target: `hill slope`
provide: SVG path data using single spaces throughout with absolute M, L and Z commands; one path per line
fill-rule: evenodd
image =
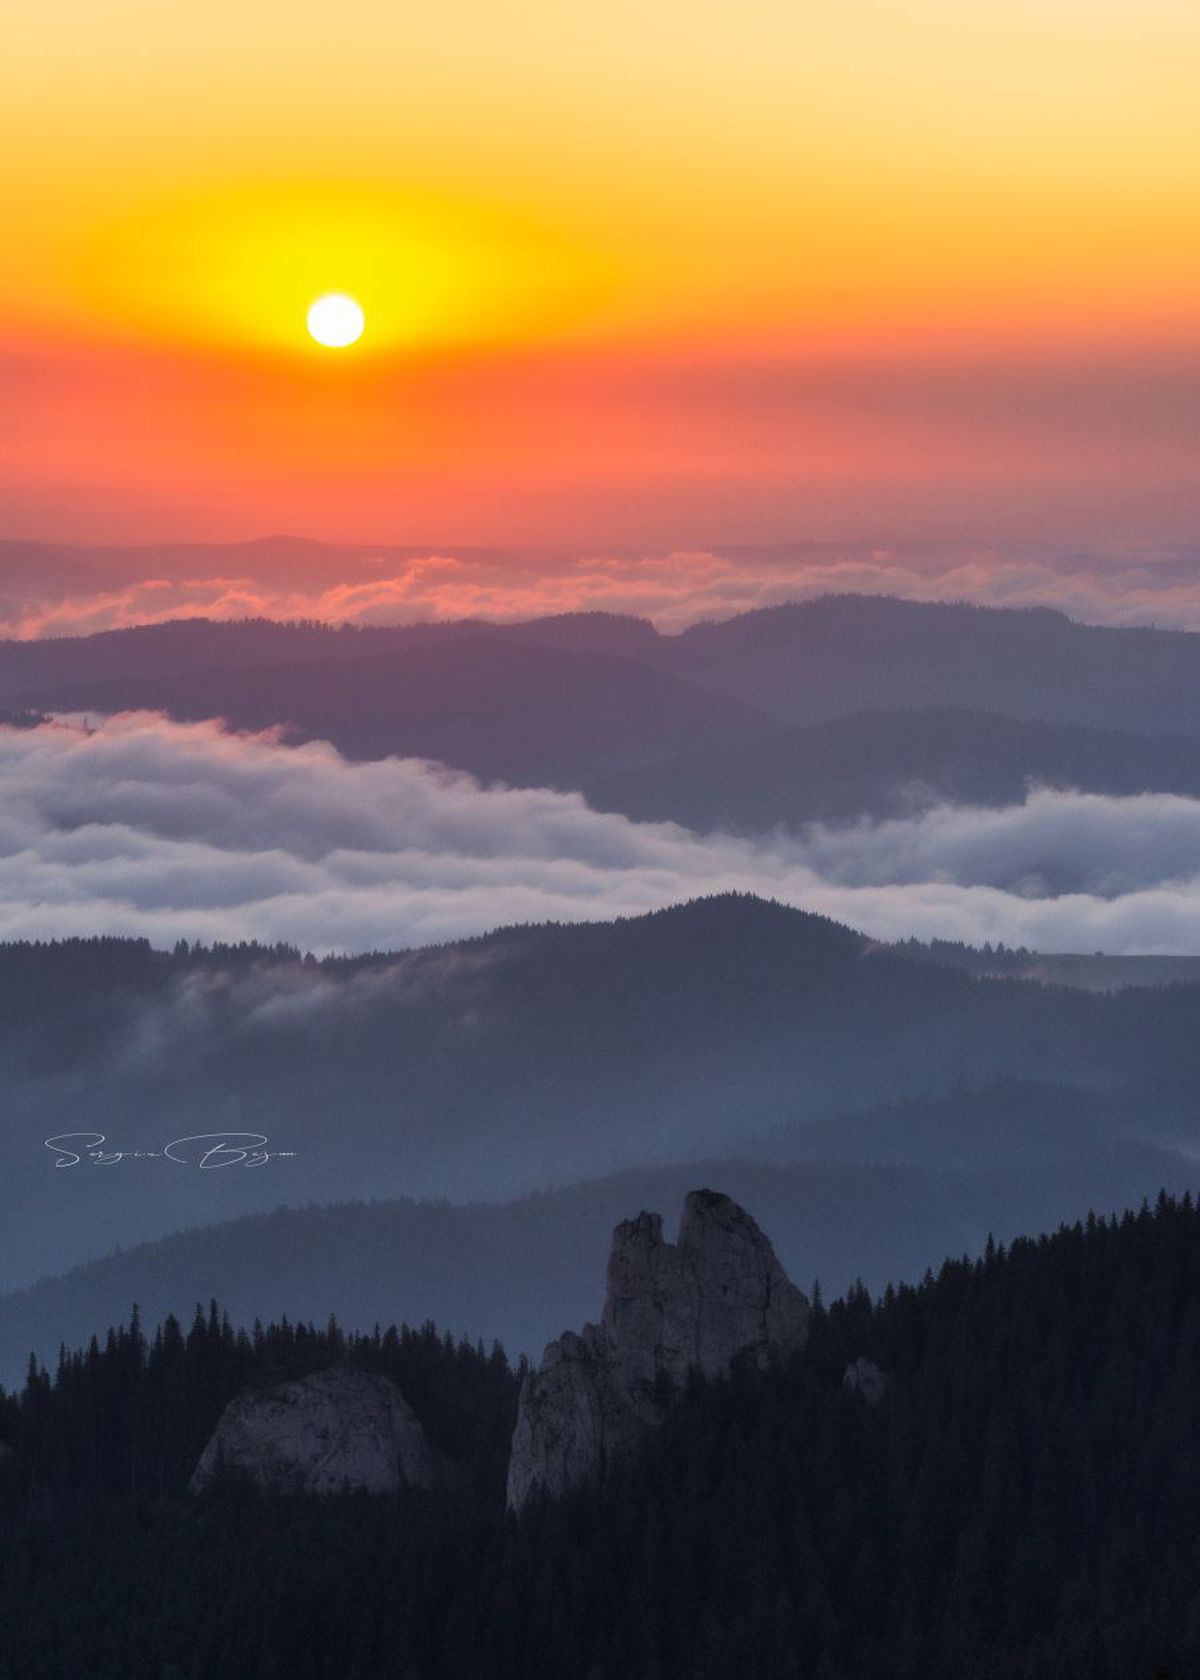
M 52 1367 L 60 1345 L 83 1345 L 95 1325 L 119 1321 L 137 1300 L 146 1322 L 189 1318 L 197 1302 L 219 1298 L 236 1326 L 275 1316 L 324 1323 L 333 1312 L 345 1328 L 369 1331 L 377 1323 L 434 1318 L 445 1330 L 535 1356 L 562 1328 L 591 1317 L 611 1230 L 633 1208 L 660 1208 L 670 1218 L 690 1187 L 714 1182 L 756 1213 L 791 1276 L 806 1286 L 816 1277 L 830 1295 L 861 1279 L 878 1290 L 891 1280 L 916 1280 L 945 1254 L 981 1253 L 990 1233 L 1001 1239 L 1050 1229 L 1091 1207 L 1108 1210 L 1196 1183 L 1196 1168 L 1180 1155 L 1114 1136 L 1081 1093 L 1022 1087 L 927 1104 L 915 1102 L 761 1141 L 761 1160 L 706 1161 L 630 1171 L 505 1203 L 457 1205 L 404 1200 L 279 1208 L 131 1246 L 14 1294 L 0 1295 L 0 1385 L 19 1382 L 31 1350 Z
M 65 684 L 118 678 L 134 683 L 187 670 L 264 666 L 302 659 L 367 656 L 388 651 L 402 661 L 431 647 L 447 651 L 464 642 L 541 647 L 640 663 L 794 725 L 865 711 L 931 708 L 961 709 L 1148 733 L 1200 733 L 1200 633 L 1084 625 L 1048 609 L 1002 609 L 847 595 L 754 611 L 667 637 L 643 621 L 605 613 L 579 613 L 503 626 L 464 622 L 340 631 L 313 625 L 204 622 L 166 624 L 63 640 L 0 643 L 0 694 L 50 694 Z
M 797 724 L 863 711 L 929 707 L 977 710 L 1033 719 L 1153 733 L 1200 732 L 1200 638 L 1193 632 L 1087 626 L 1045 608 L 1016 610 L 913 602 L 888 597 L 832 596 L 810 602 L 752 612 L 717 624 L 695 626 L 662 646 L 671 666 L 689 679 Z
M 486 779 L 577 788 L 596 775 L 652 763 L 685 751 L 698 739 L 723 747 L 760 734 L 767 720 L 749 708 L 652 666 L 583 649 L 557 648 L 465 628 L 460 633 L 411 635 L 399 649 L 379 653 L 372 638 L 342 638 L 326 631 L 307 632 L 316 648 L 341 647 L 342 654 L 262 663 L 212 665 L 165 674 L 112 676 L 90 682 L 73 677 L 37 692 L 57 710 L 110 712 L 148 707 L 184 720 L 222 717 L 234 727 L 253 731 L 286 724 L 296 739 L 326 738 L 351 758 L 402 756 L 437 759 Z M 274 626 L 260 633 L 274 640 Z
M 1094 995 L 1017 980 L 984 979 L 881 947 L 834 923 L 752 898 L 726 896 L 614 924 L 518 928 L 449 947 L 319 964 L 265 950 L 163 953 L 126 940 L 0 949 L 0 1064 L 7 1086 L 0 1159 L 0 1273 L 13 1288 L 114 1246 L 288 1202 L 390 1196 L 498 1200 L 621 1170 L 739 1154 L 765 1133 L 907 1099 L 948 1097 L 1004 1077 L 1072 1087 L 1116 1102 L 1115 1135 L 1169 1148 L 1197 1141 L 1193 1094 L 1200 1077 L 1199 991 L 1189 986 Z M 233 1165 L 217 1172 L 156 1158 L 57 1170 L 44 1139 L 77 1130 L 104 1133 L 112 1150 L 155 1150 L 198 1133 L 258 1133 L 286 1155 L 253 1172 Z
M 814 1313 L 807 1348 L 781 1367 L 690 1387 L 625 1475 L 512 1523 L 502 1515 L 497 1473 L 514 1387 L 502 1359 L 409 1334 L 347 1345 L 339 1333 L 276 1326 L 240 1342 L 213 1315 L 147 1344 L 126 1331 L 0 1406 L 0 1440 L 12 1445 L 0 1508 L 0 1617 L 10 1671 L 26 1680 L 105 1672 L 136 1680 L 218 1674 L 237 1680 L 289 1675 L 325 1680 L 523 1680 L 530 1675 L 695 1680 L 1192 1680 L 1200 1668 L 1196 1416 L 1200 1401 L 1200 1213 L 1164 1199 L 1155 1212 L 1084 1224 L 961 1263 L 873 1303 L 863 1290 Z M 394 1373 L 465 1473 L 446 1491 L 272 1499 L 227 1485 L 198 1503 L 180 1496 L 191 1452 L 231 1391 L 339 1357 Z M 882 1404 L 872 1407 L 843 1385 L 848 1362 L 873 1359 L 888 1377 Z
M 809 823 L 901 816 L 937 803 L 1002 806 L 1021 803 L 1031 783 L 1120 796 L 1152 791 L 1200 797 L 1200 735 L 1140 736 L 1130 732 L 1016 719 L 975 712 L 934 709 L 860 714 L 760 736 L 726 749 L 712 744 L 648 767 L 593 778 L 581 784 L 594 807 L 619 811 L 637 820 L 673 820 L 692 829 L 763 833 L 779 826 L 796 830 Z

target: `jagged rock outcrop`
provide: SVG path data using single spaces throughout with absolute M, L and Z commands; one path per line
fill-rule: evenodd
M 663 1240 L 661 1216 L 645 1212 L 617 1227 L 608 1266 L 606 1299 L 601 1324 L 566 1333 L 546 1348 L 540 1368 L 527 1376 L 522 1388 L 508 1476 L 508 1505 L 518 1511 L 540 1491 L 553 1497 L 603 1478 L 665 1414 L 671 1393 L 681 1388 L 693 1370 L 710 1379 L 726 1373 L 735 1359 L 744 1355 L 765 1366 L 773 1355 L 799 1350 L 808 1337 L 809 1302 L 788 1279 L 771 1246 L 750 1215 L 725 1195 L 701 1189 L 687 1196 L 677 1244 Z
M 427 1486 L 435 1479 L 435 1460 L 420 1423 L 397 1386 L 387 1378 L 348 1366 L 338 1366 L 303 1378 L 239 1396 L 228 1404 L 189 1482 L 193 1491 L 204 1491 L 222 1466 L 247 1474 L 262 1487 L 278 1493 L 332 1493 L 354 1488 L 377 1493 L 393 1491 L 406 1484 Z
M 861 1356 L 846 1367 L 843 1379 L 843 1386 L 848 1393 L 856 1394 L 868 1406 L 877 1406 L 882 1403 L 889 1385 L 889 1379 L 886 1373 L 872 1361 Z

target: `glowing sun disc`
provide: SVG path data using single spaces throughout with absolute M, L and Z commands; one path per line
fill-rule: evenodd
M 365 325 L 364 313 L 359 304 L 352 298 L 343 294 L 331 293 L 316 299 L 308 310 L 307 325 L 310 335 L 317 343 L 330 348 L 344 348 L 354 343 L 362 336 Z

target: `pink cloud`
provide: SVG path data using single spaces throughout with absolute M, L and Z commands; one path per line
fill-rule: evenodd
M 645 616 L 670 633 L 697 621 L 831 593 L 888 594 L 921 601 L 965 600 L 993 606 L 1049 606 L 1087 622 L 1116 625 L 1149 623 L 1200 630 L 1200 556 L 1185 552 L 1130 549 L 1108 556 L 1065 561 L 966 546 L 923 562 L 904 552 L 847 544 L 847 553 L 789 559 L 767 549 L 758 556 L 699 550 L 638 557 L 597 555 L 557 563 L 523 560 L 519 567 L 495 560 L 439 554 L 403 561 L 381 557 L 381 576 L 295 588 L 252 577 L 152 577 L 118 588 L 64 597 L 9 600 L 0 635 L 18 639 L 73 635 L 199 616 L 223 620 L 259 617 L 376 625 L 469 618 L 506 622 L 577 610 L 601 610 Z

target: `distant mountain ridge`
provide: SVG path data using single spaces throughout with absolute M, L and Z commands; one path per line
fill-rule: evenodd
M 668 762 L 598 777 L 584 787 L 592 804 L 644 821 L 671 820 L 698 831 L 766 832 L 779 825 L 794 831 L 814 822 L 840 823 L 865 815 L 879 818 L 908 816 L 936 803 L 994 806 L 1020 803 L 1031 786 L 1057 786 L 1120 797 L 1150 791 L 1200 797 L 1200 735 L 1175 734 L 1148 737 L 1127 731 L 1024 720 L 982 712 L 933 708 L 856 714 L 768 734 L 728 749 L 711 744 Z
M 135 1299 L 151 1324 L 173 1313 L 186 1323 L 197 1304 L 217 1297 L 238 1326 L 279 1315 L 322 1323 L 334 1312 L 345 1327 L 365 1331 L 392 1318 L 434 1319 L 446 1330 L 536 1357 L 561 1327 L 590 1316 L 612 1226 L 631 1207 L 661 1207 L 673 1213 L 691 1185 L 712 1181 L 753 1207 L 792 1277 L 807 1288 L 817 1278 L 828 1296 L 863 1280 L 875 1291 L 896 1280 L 916 1280 L 946 1254 L 981 1253 L 988 1242 L 1052 1229 L 1092 1208 L 1105 1211 L 1196 1186 L 1196 1170 L 1181 1154 L 1121 1137 L 1106 1106 L 1052 1087 L 1010 1087 L 956 1099 L 880 1108 L 849 1124 L 843 1119 L 750 1142 L 755 1159 L 711 1159 L 641 1168 L 500 1203 L 380 1200 L 276 1207 L 129 1245 L 17 1292 L 0 1292 L 0 1386 L 21 1381 L 31 1349 L 52 1367 L 60 1343 L 81 1347 L 96 1326 L 123 1320 Z M 1042 1130 L 1058 1109 L 1063 1120 Z
M 324 634 L 343 651 L 335 656 L 177 671 L 174 675 L 110 677 L 90 683 L 66 682 L 42 693 L 54 708 L 75 712 L 151 709 L 188 721 L 220 717 L 239 729 L 260 730 L 288 724 L 295 739 L 327 739 L 352 759 L 372 759 L 392 755 L 433 759 L 486 779 L 574 788 L 598 773 L 640 767 L 685 751 L 699 738 L 719 747 L 747 741 L 767 727 L 766 716 L 650 665 L 580 649 L 528 643 L 473 629 L 452 634 L 431 631 L 406 643 L 402 651 L 378 652 L 379 641 L 337 643 L 336 633 L 311 632 L 311 647 L 322 647 Z
M 920 604 L 883 597 L 835 596 L 661 635 L 645 620 L 588 612 L 501 626 L 471 621 L 381 629 L 195 620 L 57 641 L 0 643 L 0 703 L 11 710 L 106 712 L 149 708 L 186 721 L 218 717 L 243 730 L 285 726 L 293 739 L 327 739 L 353 760 L 398 755 L 432 759 L 488 780 L 582 791 L 593 805 L 640 819 L 748 833 L 907 813 L 934 803 L 1018 803 L 1037 782 L 1120 796 L 1150 791 L 1200 795 L 1200 633 L 1081 626 L 1054 612 Z
M 154 626 L 63 641 L 0 644 L 0 693 L 45 700 L 58 684 L 164 674 L 163 648 L 186 657 L 186 669 L 212 669 L 262 662 L 379 651 L 402 653 L 435 643 L 445 649 L 464 638 L 549 646 L 637 661 L 790 724 L 810 723 L 863 711 L 945 707 L 1148 733 L 1199 733 L 1200 632 L 1082 625 L 1048 608 L 1009 609 L 914 602 L 886 596 L 835 595 L 694 626 L 675 636 L 661 635 L 642 621 L 601 613 L 578 613 L 506 626 L 473 621 L 357 630 L 206 621 Z

